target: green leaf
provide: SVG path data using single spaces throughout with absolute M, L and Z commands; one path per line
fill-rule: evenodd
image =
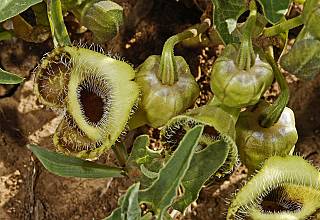
M 180 199 L 174 203 L 173 208 L 178 210 L 183 213 L 186 207 L 198 198 L 198 195 L 204 183 L 223 165 L 227 158 L 229 149 L 228 144 L 222 140 L 220 140 L 206 147 L 204 150 L 195 153 L 193 157 L 189 168 L 182 181 L 182 184 L 184 189 L 184 193 Z
M 110 216 L 107 217 L 102 220 L 121 220 L 121 209 L 120 207 L 115 209 L 114 209 Z
M 159 170 L 163 167 L 164 159 L 162 156 L 160 151 L 154 151 L 152 150 L 148 147 L 150 143 L 148 135 L 140 135 L 135 139 L 131 153 L 128 160 L 128 164 L 127 167 L 131 167 L 133 166 L 140 170 L 140 171 L 143 175 L 138 178 L 141 184 L 141 188 L 143 189 L 148 187 L 152 184 L 154 180 L 154 176 L 158 174 Z
M 26 10 L 33 5 L 34 5 L 42 1 L 43 0 L 2 0 L 0 6 L 0 22 L 2 22 L 17 15 Z
M 60 0 L 47 0 L 47 5 L 48 3 L 47 9 L 48 17 L 51 29 L 52 36 L 53 36 L 54 45 L 55 47 L 62 46 L 60 47 L 66 46 L 70 46 L 71 42 L 66 28 L 64 23 L 62 11 L 61 4 Z
M 131 153 L 128 160 L 129 162 L 138 164 L 138 165 L 151 163 L 155 158 L 161 158 L 161 155 L 159 151 L 154 151 L 152 150 L 148 147 L 150 143 L 149 136 L 147 135 L 140 135 L 135 139 Z
M 124 199 L 122 200 L 121 211 L 121 216 L 123 220 L 136 220 L 140 219 L 141 214 L 141 210 L 139 205 L 138 194 L 140 184 L 138 182 L 130 187 L 125 195 Z
M 160 170 L 158 178 L 155 181 L 148 189 L 142 190 L 139 194 L 139 201 L 147 203 L 151 205 L 151 209 L 156 213 L 157 219 L 163 219 L 167 209 L 171 204 L 173 200 L 176 195 L 176 192 L 189 166 L 194 153 L 195 148 L 198 144 L 198 142 L 203 130 L 203 126 L 199 125 L 189 130 L 183 138 L 178 147 L 171 157 L 162 169 Z
M 0 68 L 0 84 L 16 84 L 20 83 L 25 79 L 19 76 L 8 72 Z
M 246 11 L 246 1 L 242 0 L 212 0 L 212 4 L 213 3 L 215 7 L 214 12 L 214 24 L 220 36 L 224 43 L 224 44 L 235 43 L 239 42 L 239 39 L 235 36 L 232 35 L 232 32 L 236 29 L 237 21 L 237 20 L 242 13 Z
M 283 18 L 287 11 L 290 3 L 290 0 L 258 0 L 262 7 L 265 15 L 269 22 L 273 24 L 277 23 L 278 22 Z
M 129 187 L 126 193 L 123 197 L 119 199 L 120 201 L 120 207 L 114 210 L 110 216 L 104 219 L 107 220 L 140 220 L 141 212 L 140 205 L 139 207 L 138 193 L 140 184 L 136 183 Z
M 308 80 L 312 79 L 319 73 L 320 65 L 320 41 L 311 39 L 305 39 L 295 43 L 291 50 L 281 58 L 280 63 L 284 69 L 300 78 Z
M 118 177 L 122 177 L 123 170 L 119 168 L 115 167 L 111 167 L 84 160 L 74 157 L 64 155 L 59 153 L 53 152 L 35 145 L 30 144 L 26 146 L 37 156 L 37 157 L 48 171 L 60 176 L 72 177 L 91 178 L 97 178 Z

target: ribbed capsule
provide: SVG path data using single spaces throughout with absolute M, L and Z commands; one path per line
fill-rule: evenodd
M 241 162 L 246 165 L 246 166 L 251 174 L 256 170 L 260 169 L 264 161 L 271 156 L 285 156 L 291 154 L 293 151 L 298 138 L 297 131 L 295 125 L 295 119 L 293 111 L 289 108 L 285 107 L 278 121 L 273 126 L 266 128 L 259 125 L 259 117 L 262 111 L 269 105 L 265 102 L 261 102 L 258 106 L 252 110 L 248 110 L 240 113 L 240 115 L 236 125 L 236 134 L 237 136 L 236 141 L 239 151 Z
M 236 45 L 229 44 L 224 50 L 222 54 L 215 62 L 212 69 L 210 82 L 211 88 L 215 96 L 226 106 L 238 108 L 256 104 L 264 93 L 270 86 L 273 80 L 273 72 L 270 64 L 262 60 L 261 56 L 257 53 L 253 66 L 248 70 L 242 70 L 237 66 L 236 61 L 238 50 L 238 46 Z
M 136 80 L 140 87 L 142 92 L 142 96 L 139 110 L 146 119 L 148 124 L 154 127 L 160 127 L 173 117 L 185 111 L 185 110 L 193 105 L 200 92 L 199 87 L 191 73 L 188 65 L 183 57 L 177 56 L 174 57 L 177 65 L 176 71 L 178 74 L 178 80 L 172 85 L 164 85 L 157 76 L 157 71 L 159 71 L 160 60 L 160 56 L 153 55 L 148 57 L 138 68 Z

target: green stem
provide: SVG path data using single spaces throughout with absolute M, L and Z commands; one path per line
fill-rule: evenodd
M 286 81 L 285 78 L 280 71 L 277 64 L 272 56 L 269 51 L 266 55 L 267 60 L 272 67 L 276 80 L 278 83 L 280 87 L 281 91 L 281 93 L 274 103 L 263 111 L 260 116 L 259 121 L 260 119 L 260 126 L 265 127 L 267 128 L 272 126 L 277 122 L 281 115 L 289 100 L 289 89 Z
M 177 68 L 174 56 L 174 46 L 178 43 L 184 40 L 189 38 L 194 37 L 206 31 L 210 26 L 210 20 L 208 19 L 204 19 L 206 20 L 202 23 L 186 30 L 169 38 L 165 43 L 162 51 L 159 70 L 157 74 L 158 79 L 163 83 L 161 84 L 169 85 L 173 85 L 178 79 L 178 75 L 176 70 Z
M 52 35 L 55 48 L 60 47 L 68 46 L 72 45 L 66 27 L 64 23 L 63 17 L 62 8 L 60 0 L 47 0 L 47 12 L 51 30 Z
M 278 24 L 268 28 L 265 28 L 262 34 L 266 37 L 270 37 L 275 36 L 279 34 L 289 30 L 293 28 L 297 27 L 303 24 L 303 20 L 302 15 L 300 15 L 298 16 L 293 18 L 282 22 Z
M 0 41 L 5 40 L 10 40 L 13 36 L 14 38 L 14 33 L 13 33 L 9 31 L 2 31 L 4 32 L 0 32 Z
M 255 1 L 253 0 L 251 1 L 250 2 L 250 13 L 245 25 L 244 30 L 244 32 L 241 38 L 241 43 L 239 53 L 237 59 L 237 63 L 239 68 L 245 70 L 246 70 L 250 69 L 253 64 L 254 64 L 255 56 L 253 49 L 251 35 L 256 22 L 257 11 Z
M 128 157 L 127 151 L 125 145 L 121 142 L 119 143 L 118 143 L 112 146 L 112 150 L 113 150 L 118 161 L 121 166 L 124 167 L 126 166 L 126 164 Z

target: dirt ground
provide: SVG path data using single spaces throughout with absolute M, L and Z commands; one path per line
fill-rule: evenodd
M 45 170 L 41 164 L 25 146 L 29 143 L 36 143 L 49 149 L 54 149 L 51 137 L 61 118 L 53 111 L 39 104 L 33 92 L 33 69 L 44 54 L 52 49 L 51 38 L 42 44 L 28 43 L 21 40 L 14 39 L 10 41 L 0 42 L 0 66 L 25 77 L 25 82 L 16 86 L 0 86 L 0 220 L 37 220 L 48 219 L 52 220 L 77 219 L 89 220 L 94 219 L 101 219 L 110 214 L 112 210 L 116 208 L 118 199 L 127 189 L 131 182 L 124 178 L 89 180 L 77 178 L 65 178 L 56 176 Z M 153 1 L 145 1 L 144 8 L 134 8 L 135 1 L 118 0 L 125 6 L 125 12 L 129 20 L 125 31 L 103 47 L 108 51 L 119 54 L 136 67 L 151 54 L 160 54 L 164 41 L 170 36 L 199 21 L 201 10 L 175 1 Z M 296 148 L 296 154 L 302 155 L 316 166 L 320 167 L 320 76 L 312 81 L 301 81 L 290 75 L 286 74 L 290 87 L 291 95 L 289 105 L 295 113 L 299 138 Z M 222 179 L 217 179 L 215 184 L 205 188 L 201 191 L 199 199 L 190 206 L 184 216 L 176 215 L 176 219 L 214 219 L 219 220 L 225 218 L 228 204 L 234 192 L 247 181 L 246 169 L 240 165 L 232 174 Z M 183 55 L 189 64 L 192 72 L 197 79 L 201 89 L 201 99 L 197 100 L 197 105 L 203 105 L 211 95 L 208 79 L 210 68 L 216 57 L 216 52 L 221 48 L 215 47 L 190 49 L 177 46 L 176 55 Z M 68 15 L 65 20 L 73 41 L 91 42 L 91 34 L 87 32 L 80 35 L 75 32 L 77 25 L 72 16 Z M 111 163 L 113 159 L 113 152 L 109 152 L 98 160 L 102 163 Z

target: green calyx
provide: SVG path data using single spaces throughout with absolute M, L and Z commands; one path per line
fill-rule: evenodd
M 235 135 L 235 124 L 237 120 L 238 112 L 237 110 L 232 112 L 227 108 L 217 105 L 212 105 L 212 104 L 190 110 L 182 115 L 178 115 L 170 120 L 161 131 L 160 135 L 160 139 L 163 145 L 170 151 L 175 150 L 184 134 L 198 124 L 204 125 L 204 130 L 199 140 L 199 146 L 195 149 L 201 150 L 217 142 L 222 139 L 227 143 L 229 153 L 227 160 L 222 168 L 215 174 L 220 176 L 230 172 L 238 162 L 238 152 L 234 141 Z
M 235 219 L 243 219 L 248 218 L 256 220 L 277 219 L 289 220 L 296 219 L 306 219 L 317 212 L 320 207 L 320 194 L 319 181 L 320 175 L 318 170 L 302 158 L 297 156 L 289 156 L 283 157 L 275 156 L 268 159 L 261 170 L 239 191 L 229 207 L 227 218 L 228 220 Z
M 296 143 L 298 139 L 297 129 L 296 131 L 294 114 L 291 109 L 286 107 L 282 112 L 278 121 L 273 126 L 266 128 L 259 125 L 259 115 L 270 105 L 265 102 L 261 102 L 252 110 L 248 109 L 240 114 L 239 118 L 236 125 L 236 132 L 237 136 L 236 141 L 239 151 L 241 161 L 248 169 L 249 173 L 252 173 L 260 168 L 264 161 L 268 158 L 275 155 L 284 156 L 292 154 Z
M 237 64 L 236 59 L 238 53 L 239 47 L 238 45 L 229 44 L 224 50 L 222 54 L 215 62 L 211 74 L 211 78 L 210 82 L 211 88 L 214 94 L 221 103 L 227 106 L 237 108 L 245 107 L 247 106 L 256 104 L 264 93 L 272 83 L 273 79 L 273 70 L 269 63 L 265 61 L 262 54 L 257 54 L 253 65 L 247 70 L 240 69 Z
M 176 56 L 175 59 L 177 67 L 178 79 L 173 85 L 163 85 L 156 75 L 159 70 L 160 60 L 160 56 L 153 55 L 147 58 L 143 64 L 138 69 L 135 80 L 140 87 L 142 95 L 140 107 L 137 113 L 140 114 L 146 122 L 153 127 L 159 127 L 163 125 L 171 118 L 186 110 L 188 108 L 193 105 L 200 92 L 199 87 L 191 73 L 188 65 L 183 57 Z M 137 115 L 133 115 L 133 120 L 139 116 Z M 134 128 L 134 126 L 130 126 L 130 122 L 129 124 L 130 128 Z
M 128 64 L 122 61 L 114 59 L 94 51 L 82 48 L 68 46 L 56 49 L 47 57 L 61 57 L 60 54 L 67 54 L 69 59 L 65 63 L 62 59 L 54 62 L 54 69 L 51 63 L 50 77 L 42 77 L 51 62 L 46 59 L 43 60 L 36 74 L 36 81 L 35 90 L 40 100 L 44 100 L 44 104 L 48 104 L 53 107 L 64 108 L 67 114 L 61 123 L 56 132 L 54 140 L 55 145 L 62 151 L 84 158 L 95 158 L 111 147 L 115 142 L 123 131 L 139 95 L 139 90 L 137 84 L 133 81 L 135 73 L 132 67 Z M 51 99 L 46 98 L 48 91 L 62 91 L 62 95 L 52 95 Z M 67 71 L 61 70 L 60 66 L 64 64 L 69 67 Z M 64 75 L 66 71 L 68 78 Z M 57 103 L 60 105 L 51 105 Z

